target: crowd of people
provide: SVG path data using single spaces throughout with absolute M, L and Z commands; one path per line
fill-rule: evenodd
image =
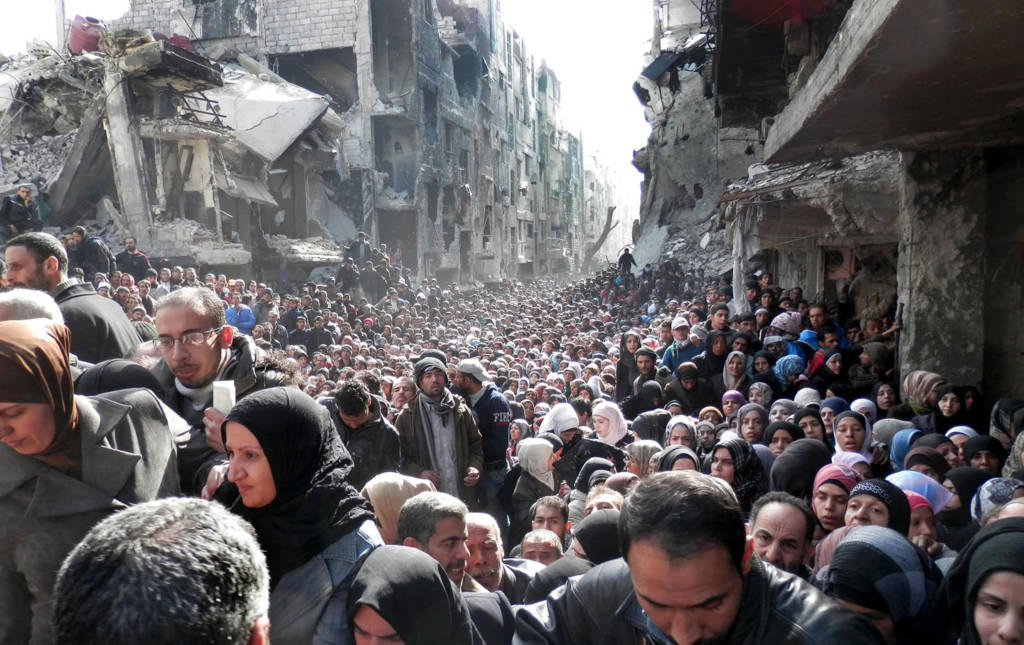
M 860 316 L 845 292 L 834 302 L 807 302 L 800 287 L 781 288 L 766 271 L 749 277 L 742 295 L 674 259 L 638 268 L 627 252 L 616 266 L 567 284 L 545 279 L 469 292 L 411 272 L 360 234 L 334 278 L 302 284 L 263 283 L 176 266 L 154 268 L 132 240 L 98 272 L 83 265 L 90 236 L 81 228 L 64 240 L 33 230 L 9 238 L 0 267 L 0 533 L 0 574 L 6 602 L 0 610 L 0 642 L 23 643 L 776 643 L 1021 643 L 1024 631 L 1024 402 L 919 369 L 900 374 L 894 360 L 902 327 L 895 313 Z

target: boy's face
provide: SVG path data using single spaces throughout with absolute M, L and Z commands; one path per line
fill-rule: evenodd
M 824 340 L 819 344 L 825 349 L 834 349 L 838 347 L 838 337 L 835 333 L 830 333 L 825 335 Z

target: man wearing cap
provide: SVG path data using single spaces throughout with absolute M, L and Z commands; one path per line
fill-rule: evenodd
M 659 365 L 667 367 L 673 375 L 679 365 L 690 360 L 700 352 L 700 348 L 693 345 L 690 341 L 690 324 L 684 315 L 674 317 L 671 323 L 671 328 L 673 339 L 673 343 L 667 347 L 663 354 Z
M 462 401 L 455 398 L 449 389 L 446 367 L 442 361 L 432 356 L 419 359 L 414 368 L 414 378 L 419 391 L 396 418 L 395 425 L 400 435 L 403 460 L 401 469 L 404 474 L 431 480 L 440 491 L 455 495 L 468 502 L 476 497 L 474 488 L 479 482 L 484 461 L 481 436 L 471 411 Z
M 486 512 L 496 519 L 502 529 L 507 525 L 507 518 L 502 505 L 497 497 L 509 470 L 506 458 L 506 450 L 509 444 L 509 428 L 511 413 L 508 401 L 490 380 L 479 360 L 475 359 L 465 359 L 458 364 L 453 383 L 465 396 L 470 406 L 482 439 L 483 465 L 482 479 L 478 492 L 479 500 Z

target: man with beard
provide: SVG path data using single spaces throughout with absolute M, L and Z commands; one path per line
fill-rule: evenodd
M 407 500 L 401 507 L 397 522 L 397 538 L 402 545 L 418 549 L 428 554 L 440 564 L 454 585 L 462 591 L 483 592 L 487 590 L 466 573 L 470 555 L 467 545 L 467 522 L 468 508 L 461 500 L 445 493 L 433 492 L 422 492 Z
M 807 582 L 766 565 L 755 555 L 744 525 L 744 513 L 728 484 L 691 470 L 658 473 L 640 483 L 626 498 L 617 528 L 623 558 L 602 564 L 551 593 L 543 604 L 528 606 L 517 613 L 517 643 L 607 644 L 674 643 L 878 643 L 879 635 L 864 619 L 835 603 Z
M 414 376 L 419 392 L 398 415 L 395 424 L 400 436 L 403 459 L 402 473 L 430 480 L 440 491 L 455 495 L 466 501 L 474 500 L 483 465 L 482 439 L 471 411 L 462 401 L 454 398 L 448 387 L 447 367 L 438 359 L 427 355 L 414 365 Z
M 138 283 L 145 279 L 147 271 L 152 269 L 150 262 L 146 255 L 137 249 L 137 243 L 135 237 L 129 237 L 125 239 L 125 249 L 114 257 L 118 269 L 124 272 L 131 274 Z
M 121 308 L 115 301 L 99 296 L 91 285 L 67 278 L 68 257 L 60 241 L 48 234 L 39 232 L 28 232 L 11 239 L 4 251 L 7 268 L 6 280 L 9 287 L 34 289 L 49 292 L 61 309 L 65 324 L 71 331 L 71 350 L 80 360 L 95 363 L 108 359 L 125 357 L 142 341 Z
M 155 342 L 162 358 L 152 370 L 162 386 L 157 396 L 189 423 L 194 431 L 186 449 L 179 449 L 179 466 L 182 488 L 185 493 L 211 495 L 219 486 L 226 474 L 227 459 L 221 437 L 221 426 L 227 410 L 219 411 L 213 408 L 213 381 L 230 380 L 234 382 L 236 399 L 264 388 L 290 384 L 291 375 L 269 360 L 246 335 L 235 336 L 231 327 L 226 324 L 225 311 L 221 301 L 211 289 L 190 287 L 176 290 L 156 303 L 155 324 L 158 336 Z

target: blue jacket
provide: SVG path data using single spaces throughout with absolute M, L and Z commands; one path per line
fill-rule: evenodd
M 511 419 L 511 413 L 509 403 L 492 383 L 486 383 L 481 397 L 471 408 L 473 415 L 482 438 L 482 447 L 484 462 L 490 462 L 505 458 L 509 440 L 509 426 Z
M 678 351 L 675 342 L 666 348 L 658 365 L 666 367 L 672 372 L 673 376 L 676 374 L 676 369 L 683 363 L 691 360 L 703 350 L 703 346 L 696 346 L 690 344 Z
M 269 616 L 271 622 L 270 637 L 273 644 L 349 645 L 354 642 L 348 625 L 347 606 L 349 588 L 358 564 L 374 549 L 384 544 L 373 521 L 368 519 L 358 529 L 347 534 L 306 563 L 283 576 L 271 593 Z
M 255 317 L 252 311 L 248 306 L 243 304 L 238 310 L 229 305 L 225 312 L 227 324 L 236 327 L 243 333 L 247 335 L 251 335 L 252 330 L 256 323 Z

